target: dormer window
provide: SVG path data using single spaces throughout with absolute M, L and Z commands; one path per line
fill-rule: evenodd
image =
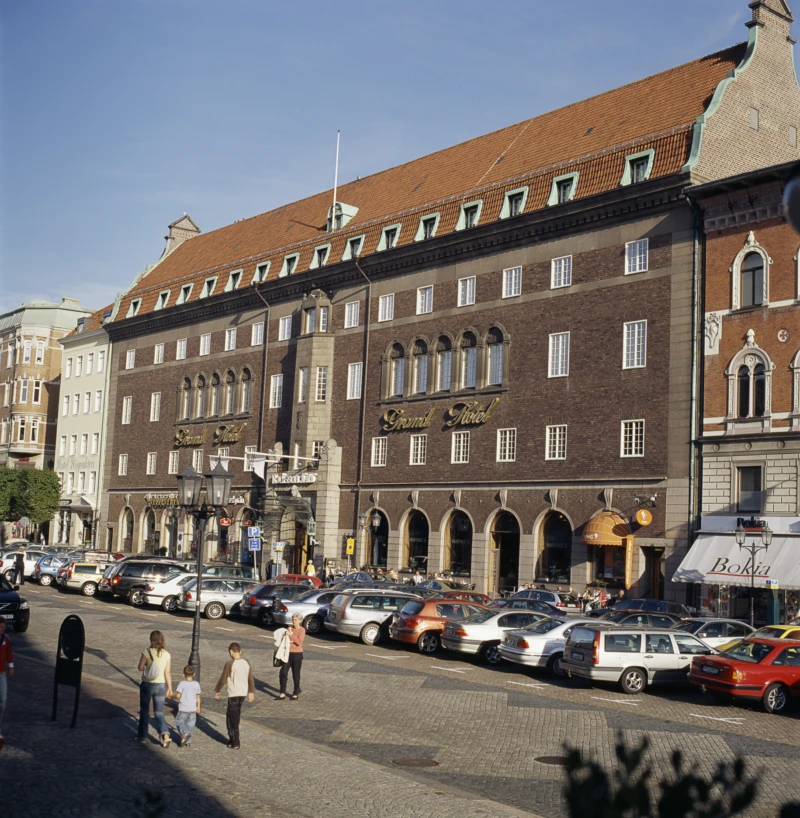
M 251 283 L 254 284 L 260 283 L 265 281 L 270 267 L 270 262 L 268 261 L 256 265 L 255 271 Z
M 378 246 L 377 250 L 380 251 L 391 249 L 395 247 L 400 234 L 401 224 L 395 224 L 384 228 Z
M 347 240 L 343 254 L 342 261 L 352 260 L 357 258 L 360 255 L 364 239 L 364 235 L 353 237 Z
M 510 197 L 509 198 L 509 216 L 512 217 L 518 216 L 522 212 L 523 194 L 517 193 Z
M 330 243 L 322 246 L 315 248 L 310 267 L 310 269 L 314 269 L 322 267 L 327 263 L 330 251 Z
M 572 193 L 573 181 L 570 179 L 557 183 L 557 197 L 558 203 L 563 203 L 569 201 L 571 198 Z
M 394 247 L 397 237 L 397 228 L 393 228 L 386 231 L 385 236 L 385 249 L 390 249 Z
M 166 290 L 159 293 L 159 294 L 154 310 L 158 311 L 163 309 L 167 306 L 171 290 Z
M 631 171 L 632 183 L 637 183 L 645 180 L 648 166 L 648 161 L 644 159 L 631 160 Z
M 625 186 L 646 181 L 649 177 L 652 170 L 654 158 L 654 149 L 648 150 L 626 156 L 624 173 L 621 185 Z
M 187 284 L 182 286 L 176 303 L 178 305 L 186 303 L 189 299 L 193 288 L 193 284 Z
M 211 296 L 214 290 L 216 283 L 218 277 L 214 276 L 205 280 L 202 291 L 201 290 L 200 298 L 205 298 Z
M 292 275 L 296 268 L 300 254 L 285 255 L 280 275 L 280 277 L 284 277 Z
M 339 202 L 338 202 L 329 209 L 327 219 L 327 233 L 340 229 L 348 224 L 357 213 L 359 208 Z
M 440 213 L 433 213 L 421 217 L 414 239 L 416 241 L 421 241 L 433 238 L 436 234 L 440 218 Z
M 141 305 L 141 299 L 133 299 L 130 303 L 126 316 L 128 318 L 136 316 L 138 312 Z
M 476 226 L 479 221 L 483 203 L 481 199 L 473 202 L 463 203 L 456 226 L 456 230 L 470 229 Z
M 506 192 L 503 204 L 501 208 L 500 217 L 502 219 L 515 217 L 521 215 L 524 210 L 528 195 L 529 189 L 528 186 L 512 190 Z
M 571 201 L 574 197 L 577 186 L 579 175 L 578 173 L 572 173 L 563 175 L 553 178 L 551 191 L 547 206 L 551 206 L 564 203 Z
M 241 281 L 242 270 L 237 270 L 230 273 L 224 292 L 229 292 L 237 289 Z

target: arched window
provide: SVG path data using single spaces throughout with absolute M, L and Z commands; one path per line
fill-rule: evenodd
M 455 511 L 450 518 L 446 529 L 445 546 L 444 569 L 454 576 L 470 576 L 471 572 L 472 541 L 473 533 L 472 524 L 469 517 L 462 511 Z
M 122 545 L 122 551 L 128 553 L 132 552 L 132 545 L 134 525 L 134 517 L 133 512 L 129 507 L 124 511 L 121 525 Z
M 504 353 L 503 334 L 498 328 L 492 328 L 487 335 L 487 385 L 501 385 L 503 382 L 504 364 Z
M 419 340 L 415 343 L 413 352 L 414 368 L 414 388 L 413 390 L 415 394 L 423 394 L 427 392 L 428 376 L 428 348 L 424 341 Z
M 247 413 L 251 411 L 252 395 L 252 380 L 250 371 L 248 369 L 244 369 L 241 378 L 241 413 Z
M 225 414 L 230 415 L 234 414 L 235 408 L 236 380 L 235 374 L 231 371 L 228 371 L 226 375 L 225 411 Z
M 766 410 L 766 384 L 765 369 L 763 365 L 759 364 L 755 367 L 753 374 L 753 417 L 763 417 Z
M 221 383 L 219 375 L 215 373 L 212 377 L 211 382 L 211 391 L 210 416 L 216 416 L 220 414 L 221 404 Z
M 552 512 L 547 517 L 542 528 L 542 543 L 537 578 L 552 583 L 570 583 L 570 573 L 572 538 L 572 530 L 569 523 L 562 513 Z
M 429 534 L 429 527 L 427 519 L 421 511 L 414 510 L 409 515 L 406 525 L 406 566 L 412 570 L 419 569 L 425 574 L 428 556 Z
M 403 396 L 405 387 L 405 353 L 401 344 L 394 344 L 391 351 L 391 358 L 390 371 L 391 377 L 390 396 Z
M 183 383 L 183 390 L 181 406 L 182 406 L 181 419 L 191 419 L 192 407 L 192 383 L 189 377 L 185 377 Z
M 750 368 L 744 365 L 740 367 L 738 375 L 738 413 L 739 417 L 749 417 L 750 413 Z
M 474 334 L 470 332 L 465 332 L 461 341 L 461 388 L 475 388 L 477 383 L 477 340 Z
M 728 406 L 725 423 L 728 432 L 757 431 L 769 431 L 771 420 L 771 390 L 772 372 L 775 367 L 766 352 L 757 345 L 755 338 L 755 332 L 751 329 L 746 332 L 746 339 L 742 349 L 733 357 L 725 372 L 728 383 Z
M 206 383 L 205 379 L 201 374 L 196 381 L 196 391 L 197 395 L 195 405 L 196 409 L 195 416 L 197 418 L 203 418 L 206 414 Z
M 740 304 L 742 308 L 761 305 L 764 301 L 764 262 L 760 253 L 753 252 L 746 255 L 741 265 L 740 272 L 740 289 L 741 297 Z
M 436 348 L 437 354 L 436 362 L 437 366 L 437 391 L 450 391 L 452 378 L 452 345 L 449 337 L 443 336 L 438 340 Z

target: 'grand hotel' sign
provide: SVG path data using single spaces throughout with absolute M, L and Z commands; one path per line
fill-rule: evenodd
M 221 425 L 216 428 L 213 433 L 213 445 L 218 446 L 226 444 L 231 444 L 239 442 L 248 423 L 243 423 L 238 427 L 232 424 Z M 183 428 L 176 431 L 174 441 L 174 446 L 179 447 L 202 446 L 207 441 L 208 430 L 204 429 L 202 433 L 192 434 L 192 430 Z
M 460 401 L 453 404 L 446 410 L 444 422 L 446 427 L 471 426 L 480 425 L 488 421 L 494 409 L 500 401 L 499 397 L 493 399 L 488 405 L 482 404 L 478 401 Z M 388 432 L 414 430 L 429 428 L 434 417 L 436 411 L 433 407 L 426 415 L 417 417 L 407 417 L 404 409 L 390 409 L 385 412 L 381 419 L 384 431 Z

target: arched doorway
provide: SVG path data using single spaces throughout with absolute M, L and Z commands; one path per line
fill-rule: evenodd
M 388 520 L 384 514 L 376 509 L 373 509 L 369 514 L 367 523 L 370 534 L 370 546 L 369 557 L 373 565 L 381 567 L 387 567 L 388 561 L 388 547 L 389 525 Z
M 448 521 L 445 532 L 444 556 L 443 565 L 444 571 L 454 576 L 467 577 L 471 576 L 471 565 L 473 528 L 472 523 L 468 515 L 462 511 L 455 511 Z
M 553 583 L 560 583 L 569 585 L 570 581 L 572 530 L 570 523 L 564 515 L 559 512 L 555 511 L 547 515 L 541 529 L 540 554 L 536 574 L 536 580 Z
M 155 512 L 151 508 L 145 511 L 143 526 L 143 551 L 148 554 L 156 553 L 156 549 L 158 544 L 157 539 Z
M 124 553 L 132 553 L 132 547 L 134 524 L 134 517 L 133 512 L 130 508 L 126 508 L 123 512 L 121 523 L 121 546 Z
M 164 535 L 162 546 L 166 549 L 166 555 L 172 557 L 177 556 L 178 542 L 178 521 L 179 509 L 171 508 L 164 511 L 162 519 Z
M 491 534 L 494 547 L 497 551 L 497 579 L 496 590 L 502 592 L 515 591 L 519 582 L 519 565 L 520 527 L 515 517 L 508 512 L 503 511 L 496 516 L 493 522 Z
M 423 574 L 427 573 L 429 530 L 428 520 L 421 511 L 415 510 L 409 514 L 405 529 L 405 566 L 411 570 L 419 569 Z

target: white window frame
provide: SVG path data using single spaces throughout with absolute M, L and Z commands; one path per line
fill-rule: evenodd
M 328 366 L 316 366 L 315 389 L 315 403 L 324 403 L 327 401 L 328 383 Z
M 298 398 L 297 402 L 300 404 L 306 404 L 308 397 L 308 391 L 309 369 L 308 367 L 300 367 L 298 371 Z
M 45 341 L 37 341 L 35 363 L 37 365 L 43 365 L 44 361 L 45 347 Z M 91 374 L 90 371 L 87 370 L 87 374 Z
M 384 467 L 387 465 L 388 439 L 387 437 L 372 437 L 371 458 L 371 467 Z
M 363 362 L 348 363 L 347 386 L 347 400 L 356 400 L 361 398 L 362 394 L 362 386 Z
M 192 467 L 197 471 L 202 473 L 203 469 L 204 455 L 204 451 L 201 449 L 197 449 L 192 452 Z
M 72 375 L 73 359 L 70 357 L 66 359 L 64 371 L 64 377 L 69 379 Z M 11 344 L 8 349 L 10 354 L 14 348 Z M 10 362 L 7 366 L 11 366 Z
M 501 296 L 503 299 L 521 296 L 522 269 L 521 265 L 503 269 L 502 291 Z
M 72 457 L 78 455 L 78 434 L 71 434 L 69 441 L 69 456 Z
M 264 337 L 264 330 L 265 326 L 264 322 L 254 322 L 251 327 L 251 346 L 259 346 L 263 345 Z
M 358 327 L 360 322 L 360 301 L 353 301 L 345 303 L 345 309 L 344 328 L 346 329 Z
M 572 267 L 573 255 L 569 255 L 551 259 L 551 289 L 564 288 L 572 285 Z
M 251 284 L 263 283 L 267 278 L 271 264 L 270 260 L 265 262 L 258 262 L 255 266 L 253 275 L 251 279 Z
M 257 452 L 257 445 L 249 445 L 244 448 L 244 458 L 243 472 L 254 472 L 254 466 L 253 459 L 249 456 Z
M 129 349 L 126 353 L 126 362 L 125 369 L 128 370 L 134 369 L 135 363 L 136 349 Z
M 470 432 L 465 430 L 460 430 L 452 433 L 451 440 L 451 464 L 468 464 L 470 452 Z
M 345 241 L 345 245 L 341 261 L 346 261 L 355 259 L 352 253 L 352 244 L 355 240 L 359 242 L 357 257 L 360 255 L 364 245 L 366 234 L 360 234 L 362 235 L 352 236 Z
M 416 313 L 418 315 L 429 314 L 433 312 L 434 285 L 425 285 L 427 286 L 417 288 Z
M 295 273 L 299 264 L 300 254 L 298 253 L 291 253 L 284 256 L 280 273 L 279 272 L 279 277 L 286 277 Z
M 76 357 L 75 370 L 75 378 L 83 376 L 83 355 L 79 355 Z M 23 363 L 30 363 L 30 342 L 26 341 L 26 345 L 25 349 L 27 354 L 28 359 L 26 362 L 23 358 Z
M 580 175 L 578 171 L 560 175 L 553 178 L 551 184 L 551 190 L 547 204 L 548 207 L 569 202 L 574 200 L 578 185 Z M 563 202 L 559 202 L 559 188 L 560 184 L 567 181 L 571 181 L 571 188 L 569 197 Z
M 234 327 L 225 329 L 224 351 L 231 351 L 236 349 L 237 339 L 237 328 Z
M 105 368 L 106 358 L 106 350 L 102 350 L 98 352 L 97 368 L 97 372 L 100 373 L 104 372 Z
M 62 416 L 67 417 L 69 414 L 70 396 L 71 395 L 67 394 L 62 397 Z M 8 387 L 6 384 L 6 400 L 8 396 Z
M 433 218 L 434 224 L 430 238 L 435 237 L 437 232 L 440 220 L 441 214 L 437 212 L 435 213 L 429 213 L 420 217 L 418 228 L 415 234 L 414 241 L 417 242 L 425 240 L 425 230 L 424 226 L 426 222 Z
M 291 339 L 292 335 L 292 324 L 293 316 L 289 315 L 280 318 L 278 328 L 278 341 L 285 341 Z
M 193 283 L 189 284 L 182 285 L 178 296 L 176 301 L 176 305 L 180 305 L 188 302 L 191 296 L 193 288 Z
M 89 471 L 89 476 L 87 494 L 90 495 L 94 495 L 96 492 L 97 478 L 97 471 Z
M 422 466 L 426 465 L 427 459 L 427 434 L 411 434 L 409 444 L 409 465 L 416 466 Z
M 378 322 L 385 322 L 393 320 L 394 316 L 394 302 L 395 294 L 391 293 L 379 297 L 379 301 Z
M 505 427 L 497 430 L 496 445 L 496 462 L 516 462 L 517 438 L 517 431 L 516 427 Z M 503 447 L 501 443 L 504 433 L 506 433 L 506 452 L 504 457 L 501 457 Z M 513 449 L 512 456 L 508 457 L 508 451 Z M 510 445 L 507 441 L 511 441 Z
M 80 410 L 80 393 L 75 393 L 72 397 L 72 415 L 74 416 L 79 414 Z
M 518 195 L 522 194 L 522 202 L 518 216 L 524 213 L 529 192 L 529 187 L 525 186 L 510 190 L 505 192 L 504 199 L 499 216 L 500 220 L 512 217 L 511 210 L 511 198 Z
M 103 390 L 99 389 L 95 390 L 94 405 L 94 412 L 100 412 L 102 408 L 103 398 Z
M 35 405 L 41 405 L 42 385 L 42 380 L 33 380 L 32 399 L 32 403 Z
M 314 248 L 311 262 L 308 269 L 317 269 L 325 266 L 330 262 L 331 248 L 331 243 L 327 243 Z M 319 251 L 325 250 L 325 257 L 321 265 L 319 262 L 318 257 Z
M 177 340 L 176 345 L 176 360 L 185 360 L 187 352 L 188 339 L 184 338 Z
M 633 369 L 646 368 L 647 362 L 647 319 L 641 319 L 635 321 L 625 322 L 623 326 L 623 348 L 622 369 Z M 643 330 L 641 334 L 641 343 L 637 345 L 636 344 L 638 333 L 631 337 L 632 330 L 638 326 L 643 325 Z M 635 344 L 633 350 L 629 350 L 629 346 L 631 341 Z M 640 353 L 641 357 L 641 363 L 637 362 Z M 633 354 L 629 358 L 629 351 Z
M 477 227 L 480 223 L 480 219 L 482 214 L 483 202 L 482 198 L 468 202 L 462 202 L 458 219 L 456 224 L 455 231 L 462 231 L 467 229 L 466 222 L 466 215 L 467 211 L 476 206 L 477 210 L 474 223 L 470 229 Z
M 123 396 L 122 411 L 121 425 L 130 425 L 132 413 L 132 396 Z
M 633 181 L 633 164 L 639 160 L 647 159 L 647 166 L 643 181 L 647 181 L 652 173 L 654 162 L 654 149 L 647 150 L 632 154 L 626 156 L 623 175 L 621 182 L 621 186 L 627 186 L 638 183 Z
M 59 456 L 66 456 L 67 439 L 67 435 L 61 435 L 59 439 Z M 6 423 L 5 419 L 3 422 Z
M 397 224 L 388 225 L 383 228 L 376 251 L 379 252 L 389 249 L 393 249 L 398 246 L 402 227 L 402 223 L 395 223 Z M 387 243 L 387 233 L 393 230 L 396 231 L 393 244 L 389 247 Z
M 95 455 L 99 453 L 100 437 L 100 432 L 92 432 L 91 449 L 91 454 Z
M 548 371 L 548 378 L 568 377 L 569 373 L 570 355 L 570 331 L 554 333 L 549 334 Z M 561 339 L 566 337 L 566 351 L 561 348 Z
M 199 354 L 201 356 L 205 356 L 210 354 L 211 348 L 211 333 L 206 333 L 200 335 Z
M 154 344 L 154 364 L 159 364 L 163 363 L 164 359 L 164 343 Z
M 167 307 L 171 290 L 167 289 L 159 293 L 156 303 L 154 307 L 154 311 L 159 311 Z
M 238 289 L 241 284 L 243 276 L 243 269 L 238 269 L 230 272 L 223 292 L 230 292 Z
M 272 375 L 270 381 L 270 398 L 269 409 L 276 409 L 281 408 L 283 392 L 283 373 Z
M 161 392 L 151 392 L 150 422 L 156 422 L 160 421 L 161 399 Z
M 86 391 L 83 396 L 83 413 L 88 415 L 91 411 L 91 391 Z
M 567 424 L 547 425 L 546 428 L 545 460 L 566 460 L 567 456 Z
M 126 476 L 128 469 L 128 454 L 120 454 L 118 460 L 118 476 Z
M 141 305 L 141 298 L 136 299 L 132 299 L 129 305 L 128 310 L 126 314 L 126 318 L 130 318 L 137 315 Z
M 460 307 L 475 305 L 476 283 L 476 276 L 470 276 L 458 279 L 457 286 L 457 306 Z
M 635 274 L 648 271 L 649 267 L 649 238 L 644 238 L 625 243 L 625 275 Z M 639 267 L 641 255 L 636 249 L 642 246 L 644 247 L 644 267 Z M 636 260 L 636 265 L 631 264 L 632 260 Z
M 640 418 L 636 419 L 621 420 L 620 458 L 627 458 L 644 457 L 645 451 L 645 419 Z M 626 424 L 641 424 L 641 452 L 625 454 L 625 430 Z M 635 435 L 633 439 L 635 440 Z
M 157 468 L 157 452 L 148 452 L 146 460 L 146 475 L 155 475 Z

